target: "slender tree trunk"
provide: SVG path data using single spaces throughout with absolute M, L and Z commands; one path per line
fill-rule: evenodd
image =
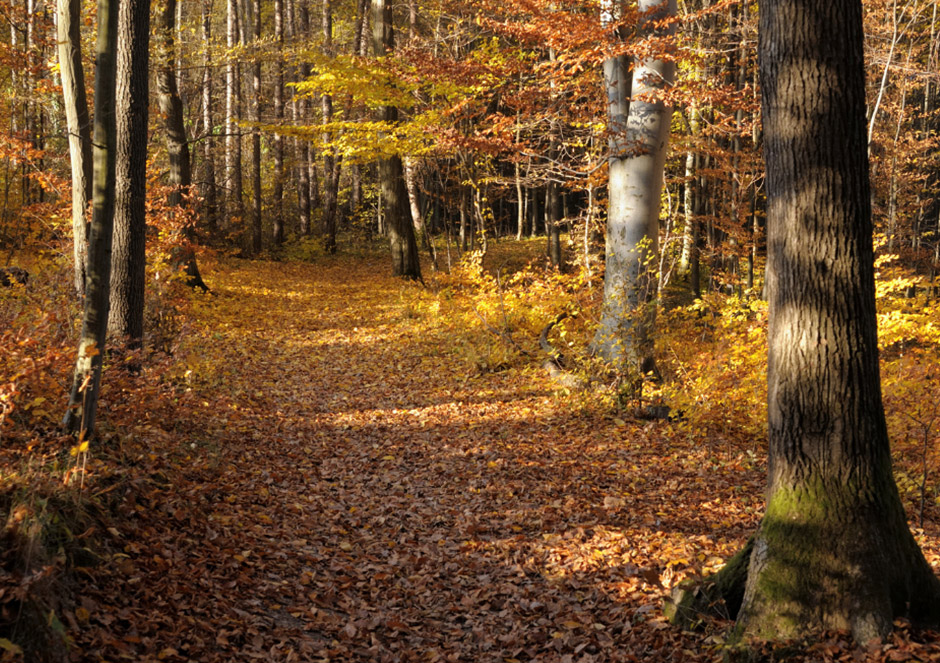
M 547 228 L 548 254 L 552 268 L 558 271 L 564 268 L 561 244 L 561 201 L 559 193 L 559 184 L 554 181 L 550 181 L 547 186 L 546 224 Z
M 243 218 L 242 199 L 243 181 L 242 183 L 241 140 L 237 108 L 240 95 L 240 77 L 239 64 L 235 57 L 230 55 L 226 67 L 226 150 L 225 157 L 226 179 L 226 213 L 231 217 Z M 239 43 L 239 21 L 237 0 L 227 0 L 227 21 L 226 44 L 230 54 Z
M 146 180 L 149 78 L 150 5 L 149 0 L 123 0 L 119 12 L 119 25 L 116 98 L 118 111 L 117 116 L 116 181 L 109 332 L 132 349 L 139 348 L 142 343 L 144 327 L 146 207 Z
M 116 137 L 115 99 L 116 64 L 119 0 L 98 0 L 98 27 L 96 51 L 92 216 L 89 238 L 88 261 L 82 328 L 69 402 L 63 422 L 65 430 L 78 435 L 79 439 L 89 440 L 94 433 L 101 379 L 102 360 L 105 348 L 110 301 L 111 248 L 114 210 Z
M 408 202 L 401 157 L 397 154 L 379 161 L 379 175 L 389 237 L 394 275 L 409 279 L 420 280 L 421 276 L 419 259 L 413 225 L 409 217 Z M 391 4 L 387 4 L 385 0 L 372 0 L 373 16 L 373 42 L 375 53 L 379 57 L 384 56 L 394 48 L 394 34 Z M 390 106 L 383 109 L 383 120 L 391 125 L 398 121 L 398 109 Z
M 594 349 L 620 372 L 655 370 L 652 345 L 655 307 L 650 303 L 657 289 L 649 266 L 655 264 L 658 251 L 658 229 L 664 167 L 672 110 L 656 97 L 673 81 L 675 65 L 665 60 L 646 59 L 636 62 L 631 88 L 634 98 L 625 117 L 626 104 L 622 95 L 627 91 L 624 68 L 621 62 L 609 60 L 605 65 L 610 125 L 609 193 L 604 300 L 601 323 L 594 339 Z M 654 21 L 675 15 L 676 0 L 640 0 L 638 9 L 644 16 L 640 29 L 649 32 Z M 666 34 L 672 34 L 676 27 L 672 24 L 664 29 Z
M 334 177 L 334 171 L 336 167 L 336 159 L 335 152 L 328 144 L 331 138 L 330 133 L 324 133 L 325 146 L 323 151 L 324 167 L 324 183 L 322 213 L 325 236 L 325 250 L 331 254 L 336 252 L 338 177 Z M 321 23 L 324 55 L 328 58 L 333 57 L 332 33 L 333 29 L 332 10 L 332 0 L 322 0 Z M 321 105 L 322 117 L 324 125 L 330 124 L 333 119 L 333 103 L 332 96 L 324 93 L 321 98 Z
M 273 136 L 274 166 L 274 173 L 272 197 L 273 201 L 272 217 L 273 229 L 273 243 L 276 248 L 284 242 L 283 199 L 284 167 L 284 139 L 278 132 Z M 277 124 L 282 124 L 284 119 L 284 73 L 282 60 L 277 57 L 275 65 L 274 113 Z M 284 0 L 274 0 L 274 9 L 275 44 L 278 51 L 283 51 L 284 35 Z
M 203 158 L 202 193 L 205 221 L 210 234 L 214 235 L 217 229 L 216 219 L 217 211 L 216 188 L 214 154 L 214 134 L 215 136 L 212 91 L 212 34 L 211 30 L 212 0 L 203 0 L 202 17 L 202 33 L 205 49 L 202 89 L 203 121 L 205 136 L 203 143 Z
M 189 145 L 185 127 L 182 100 L 178 90 L 175 53 L 176 15 L 176 0 L 165 0 L 161 14 L 162 46 L 161 61 L 157 69 L 156 80 L 159 110 L 164 119 L 169 165 L 169 182 L 171 190 L 167 202 L 172 207 L 183 208 L 186 203 L 186 198 L 192 186 L 192 176 Z M 192 225 L 186 225 L 182 231 L 181 244 L 174 258 L 177 266 L 186 272 L 188 286 L 208 290 L 200 275 L 194 250 L 195 230 Z
M 252 253 L 258 255 L 262 249 L 262 215 L 261 140 L 260 128 L 256 125 L 261 123 L 261 63 L 259 58 L 252 65 L 252 119 L 256 124 L 251 133 L 251 169 L 253 196 L 252 219 Z M 260 47 L 261 37 L 261 11 L 260 0 L 254 0 L 253 9 L 253 34 L 255 46 Z
M 311 230 L 311 186 L 310 177 L 311 151 L 309 143 L 305 140 L 295 139 L 295 146 L 298 151 L 297 180 L 300 234 L 305 237 Z M 298 11 L 298 31 L 301 37 L 305 39 L 309 33 L 309 11 L 305 0 L 300 0 Z M 309 103 L 307 97 L 302 97 L 294 100 L 293 107 L 295 114 L 294 123 L 307 122 Z M 301 62 L 299 69 L 300 80 L 305 80 L 310 74 L 310 68 L 307 63 Z
M 404 174 L 411 215 L 415 232 L 420 235 L 431 259 L 432 269 L 436 271 L 438 267 L 435 249 L 421 211 L 416 175 L 416 170 L 413 159 L 407 158 L 403 161 L 404 169 Z
M 81 53 L 81 21 L 80 14 L 81 2 L 77 0 L 57 0 L 57 24 L 58 56 L 69 140 L 69 148 L 72 182 L 72 212 L 74 279 L 73 284 L 76 292 L 80 297 L 85 291 L 88 232 L 86 217 L 87 206 L 92 194 L 92 151 L 90 119 L 86 96 Z

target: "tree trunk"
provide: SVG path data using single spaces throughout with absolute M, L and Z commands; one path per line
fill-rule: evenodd
M 327 253 L 334 254 L 337 248 L 336 241 L 336 225 L 338 190 L 338 177 L 334 177 L 334 171 L 337 167 L 335 151 L 328 145 L 331 139 L 330 133 L 324 133 L 324 147 L 323 151 L 324 165 L 324 183 L 322 212 L 325 237 L 325 249 Z M 332 41 L 332 5 L 331 0 L 322 0 L 321 23 L 324 55 L 328 58 L 333 56 Z M 321 98 L 321 107 L 323 123 L 327 125 L 333 121 L 333 111 L 332 96 L 324 93 Z
M 175 52 L 175 33 L 177 0 L 166 0 L 160 17 L 163 40 L 161 58 L 156 77 L 159 110 L 164 119 L 169 163 L 169 182 L 171 189 L 167 203 L 172 207 L 182 208 L 192 185 L 192 176 L 189 146 L 185 129 L 182 100 L 178 91 Z M 181 245 L 174 256 L 175 266 L 183 269 L 187 276 L 187 286 L 208 290 L 200 275 L 194 251 L 195 231 L 191 225 L 185 225 L 181 239 Z
M 309 143 L 305 140 L 299 138 L 294 141 L 298 153 L 297 182 L 300 234 L 304 236 L 309 235 L 311 228 L 311 192 L 310 173 L 311 151 Z M 307 96 L 294 99 L 293 103 L 294 121 L 295 125 L 307 121 L 309 102 Z M 298 24 L 297 31 L 304 40 L 309 32 L 309 13 L 306 2 L 301 1 L 298 8 Z M 303 62 L 299 66 L 299 74 L 301 82 L 310 76 L 310 66 Z
M 203 0 L 202 21 L 202 29 L 205 48 L 202 88 L 203 106 L 203 121 L 205 137 L 203 144 L 203 159 L 202 194 L 206 224 L 211 236 L 215 234 L 217 209 L 214 155 L 214 116 L 212 110 L 212 65 L 211 32 L 212 0 Z
M 563 259 L 561 245 L 561 201 L 559 193 L 559 184 L 553 180 L 547 184 L 546 211 L 546 219 L 548 250 L 548 255 L 552 268 L 558 271 L 563 269 Z
M 92 148 L 90 122 L 81 57 L 81 21 L 80 14 L 81 2 L 77 0 L 57 0 L 57 27 L 58 53 L 68 133 L 72 183 L 72 223 L 74 247 L 74 288 L 79 297 L 85 293 L 86 270 L 88 246 L 88 226 L 86 222 L 87 205 L 92 195 Z
M 605 68 L 610 124 L 609 191 L 604 299 L 601 323 L 594 339 L 594 350 L 619 372 L 654 370 L 652 343 L 655 307 L 650 303 L 656 291 L 656 279 L 649 273 L 658 252 L 658 226 L 664 167 L 672 111 L 658 97 L 673 81 L 675 64 L 664 60 L 649 59 L 637 61 L 631 87 L 634 99 L 625 118 L 626 69 L 618 59 L 607 60 Z M 641 31 L 649 32 L 653 22 L 675 15 L 676 0 L 640 0 L 638 8 L 642 15 Z M 674 34 L 674 23 L 665 28 L 657 28 L 665 34 Z
M 97 8 L 98 28 L 96 51 L 92 216 L 89 238 L 87 275 L 82 326 L 76 363 L 68 406 L 63 422 L 64 429 L 78 435 L 79 440 L 88 440 L 93 436 L 100 388 L 102 363 L 105 347 L 110 301 L 111 246 L 113 230 L 115 183 L 116 125 L 115 117 L 116 65 L 119 0 L 99 0 Z
M 738 628 L 745 635 L 780 638 L 822 628 L 851 629 L 859 642 L 886 635 L 900 615 L 935 625 L 940 614 L 940 587 L 911 535 L 892 474 L 890 450 L 881 400 L 874 290 L 872 235 L 865 118 L 862 15 L 860 0 L 835 0 L 810 7 L 787 0 L 770 0 L 761 6 L 759 51 L 765 128 L 768 211 L 768 291 L 770 304 L 768 394 L 770 462 L 767 511 L 755 540 Z
M 148 0 L 123 0 L 119 13 L 119 26 L 116 99 L 119 110 L 117 115 L 116 180 L 109 332 L 132 349 L 139 348 L 142 343 L 144 324 L 146 209 L 146 180 L 149 78 L 150 4 Z
M 261 140 L 260 129 L 257 125 L 261 122 L 261 61 L 257 59 L 252 65 L 252 119 L 256 124 L 251 133 L 251 170 L 253 197 L 252 216 L 252 240 L 251 247 L 252 253 L 256 255 L 262 251 L 262 210 L 261 169 Z M 256 47 L 261 48 L 261 11 L 260 0 L 254 0 L 253 8 L 253 34 Z
M 746 578 L 736 575 L 735 590 L 743 589 L 735 635 L 749 639 L 788 639 L 825 629 L 850 629 L 859 643 L 888 634 L 895 618 L 904 617 L 919 625 L 934 627 L 940 622 L 940 586 L 910 532 L 894 480 L 880 388 L 865 110 L 861 0 L 801 3 L 790 0 L 767 0 L 761 5 L 759 50 L 767 169 L 769 338 L 768 387 L 769 482 L 765 514 L 746 557 L 729 566 L 746 567 Z
M 225 158 L 226 178 L 226 214 L 241 219 L 243 215 L 242 202 L 242 191 L 243 187 L 242 176 L 241 137 L 238 125 L 238 101 L 241 93 L 239 64 L 231 55 L 226 66 L 226 146 Z M 227 0 L 227 21 L 226 44 L 230 53 L 235 49 L 239 41 L 239 22 L 237 0 Z
M 386 225 L 389 236 L 394 276 L 421 281 L 420 265 L 414 230 L 409 213 L 407 195 L 401 157 L 397 154 L 379 161 L 379 177 L 385 210 Z M 391 4 L 387 4 L 385 0 L 372 0 L 373 16 L 373 44 L 376 56 L 382 57 L 394 48 L 394 34 Z M 398 121 L 398 109 L 390 106 L 383 109 L 383 120 L 391 125 Z
M 274 167 L 272 200 L 273 204 L 272 215 L 272 237 L 274 246 L 278 247 L 284 242 L 283 202 L 284 162 L 284 139 L 279 133 L 275 133 L 273 138 L 274 158 Z M 276 70 L 274 86 L 274 111 L 276 121 L 279 125 L 283 123 L 284 115 L 284 77 L 283 62 L 280 58 L 276 58 L 275 66 Z M 284 36 L 284 0 L 274 0 L 275 47 L 279 53 L 283 50 Z

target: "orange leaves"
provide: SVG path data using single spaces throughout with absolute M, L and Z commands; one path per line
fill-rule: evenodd
M 531 342 L 530 321 L 552 318 L 551 298 L 582 296 L 569 282 L 528 270 L 496 280 L 483 270 L 455 274 L 437 295 L 375 275 L 386 272 L 383 260 L 311 264 L 236 262 L 210 266 L 218 296 L 196 299 L 171 372 L 147 376 L 146 388 L 119 381 L 110 396 L 114 438 L 93 457 L 85 489 L 98 506 L 97 564 L 85 566 L 76 579 L 76 602 L 64 615 L 77 660 L 274 661 L 713 661 L 720 623 L 699 634 L 682 633 L 662 621 L 662 593 L 686 578 L 715 571 L 759 521 L 764 469 L 751 439 L 695 436 L 670 422 L 649 423 L 560 399 L 520 360 L 505 371 L 468 375 L 458 348 L 465 321 L 456 317 L 470 299 L 492 320 L 500 320 L 500 295 L 519 342 Z M 873 661 L 910 652 L 924 660 L 940 646 L 903 646 L 917 639 L 908 633 L 866 655 Z M 728 326 L 759 325 L 759 314 L 729 315 Z M 808 652 L 805 660 L 838 659 L 853 649 Z M 923 544 L 937 558 L 937 538 L 925 533 Z M 507 290 L 528 289 L 530 300 Z

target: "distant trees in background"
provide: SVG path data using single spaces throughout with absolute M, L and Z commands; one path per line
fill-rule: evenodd
M 766 211 L 756 48 L 757 2 L 681 1 L 670 18 L 655 14 L 659 3 L 524 0 L 507 4 L 490 0 L 407 0 L 394 7 L 359 0 L 204 0 L 198 3 L 161 3 L 148 42 L 156 73 L 148 93 L 138 76 L 128 150 L 145 149 L 148 166 L 149 238 L 168 223 L 178 244 L 173 261 L 199 286 L 194 247 L 202 242 L 243 256 L 331 254 L 384 235 L 396 274 L 419 279 L 418 247 L 426 248 L 436 269 L 441 250 L 450 261 L 502 238 L 545 237 L 545 266 L 563 271 L 583 267 L 590 279 L 603 275 L 604 236 L 622 186 L 648 187 L 651 215 L 642 269 L 651 277 L 643 297 L 694 296 L 711 291 L 761 296 L 764 285 Z M 0 247 L 5 257 L 26 246 L 57 246 L 75 256 L 75 292 L 85 291 L 91 185 L 89 87 L 94 78 L 90 45 L 96 24 L 80 21 L 79 4 L 67 1 L 3 0 L 0 61 L 6 93 L 0 102 Z M 867 133 L 877 251 L 897 256 L 915 274 L 908 291 L 935 287 L 940 255 L 940 114 L 938 108 L 940 33 L 937 0 L 865 0 Z M 608 177 L 631 159 L 651 154 L 616 125 L 630 114 L 633 110 L 673 108 L 660 123 L 669 132 L 661 193 L 631 174 L 611 192 Z M 655 68 L 647 76 L 635 64 L 655 61 L 676 72 L 673 80 Z M 609 96 L 613 90 L 625 97 L 620 109 Z

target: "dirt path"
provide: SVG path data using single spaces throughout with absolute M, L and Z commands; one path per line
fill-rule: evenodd
M 413 312 L 402 284 L 387 277 L 384 261 L 330 266 L 242 262 L 210 277 L 218 296 L 200 305 L 202 321 L 188 332 L 190 353 L 177 385 L 179 411 L 142 416 L 138 433 L 148 446 L 138 471 L 119 488 L 120 519 L 108 533 L 114 554 L 87 575 L 77 608 L 67 616 L 75 641 L 73 660 L 262 661 L 663 661 L 713 657 L 707 646 L 662 624 L 658 608 L 662 589 L 692 567 L 715 564 L 753 524 L 753 515 L 731 515 L 719 505 L 752 470 L 710 469 L 716 454 L 736 452 L 693 447 L 677 434 L 665 445 L 657 429 L 570 412 L 537 372 L 510 371 L 484 376 L 467 375 L 437 321 Z

